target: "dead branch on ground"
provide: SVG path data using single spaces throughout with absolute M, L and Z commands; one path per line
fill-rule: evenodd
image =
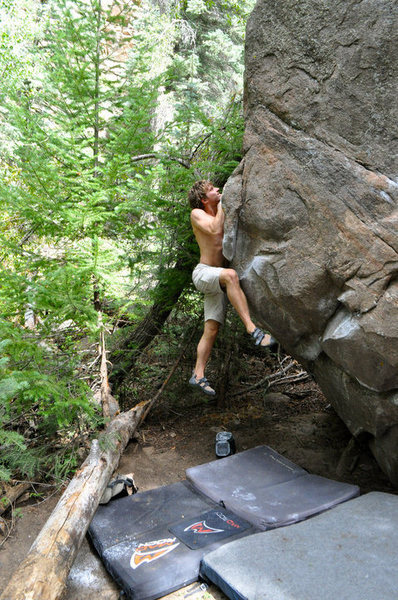
M 102 410 L 104 418 L 109 418 L 114 416 L 121 411 L 120 410 L 117 400 L 112 396 L 108 376 L 106 352 L 105 339 L 105 329 L 102 324 L 101 333 L 101 344 L 100 348 L 101 356 L 100 372 L 101 386 L 100 390 Z
M 255 384 L 245 389 L 233 393 L 230 397 L 235 397 L 243 395 L 255 390 L 265 385 L 267 390 L 271 387 L 282 383 L 291 382 L 303 381 L 309 378 L 310 376 L 306 371 L 301 370 L 291 375 L 286 375 L 291 369 L 296 368 L 298 367 L 297 361 L 291 360 L 286 367 L 283 364 L 284 360 L 280 364 L 280 368 L 274 373 L 268 375 Z
M 1 499 L 0 508 L 0 516 L 11 506 L 12 506 L 21 495 L 30 488 L 30 482 L 22 482 L 24 483 L 19 483 L 15 486 L 6 491 L 5 496 Z

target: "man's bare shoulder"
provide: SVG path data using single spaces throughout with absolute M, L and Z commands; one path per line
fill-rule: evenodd
M 199 208 L 193 208 L 191 212 L 191 221 L 196 222 L 210 221 L 215 218 L 214 217 L 208 214 L 203 210 Z

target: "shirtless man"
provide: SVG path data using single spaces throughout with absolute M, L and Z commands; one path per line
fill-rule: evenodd
M 197 358 L 195 367 L 189 384 L 199 388 L 208 395 L 214 396 L 215 392 L 203 374 L 220 327 L 224 321 L 226 302 L 226 295 L 237 312 L 247 331 L 254 339 L 256 344 L 269 348 L 275 344 L 275 340 L 257 328 L 251 319 L 246 297 L 240 285 L 238 276 L 235 270 L 225 267 L 225 260 L 222 253 L 222 247 L 224 228 L 224 214 L 221 204 L 221 195 L 218 188 L 213 186 L 209 181 L 197 181 L 189 192 L 189 200 L 191 208 L 191 223 L 200 251 L 200 263 L 195 267 L 192 277 L 195 287 L 204 294 L 204 309 L 205 317 L 204 331 L 197 348 Z

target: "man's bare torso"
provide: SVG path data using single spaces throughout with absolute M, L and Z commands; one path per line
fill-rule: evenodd
M 223 267 L 225 262 L 222 252 L 222 246 L 224 230 L 224 213 L 221 204 L 221 195 L 218 188 L 211 184 L 206 191 L 206 195 L 201 199 L 202 208 L 193 208 L 191 212 L 191 222 L 194 234 L 200 249 L 200 262 L 210 266 Z

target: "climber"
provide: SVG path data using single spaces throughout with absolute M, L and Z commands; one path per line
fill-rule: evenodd
M 227 296 L 242 321 L 247 331 L 252 337 L 257 345 L 270 349 L 275 348 L 276 342 L 272 337 L 256 327 L 251 319 L 246 297 L 240 285 L 238 276 L 235 270 L 226 267 L 226 262 L 222 253 L 222 245 L 224 229 L 224 216 L 219 189 L 207 180 L 202 180 L 195 183 L 191 189 L 188 196 L 191 209 L 191 223 L 200 251 L 200 261 L 193 271 L 192 277 L 195 287 L 204 294 L 204 331 L 197 348 L 197 361 L 189 384 L 200 389 L 207 395 L 214 396 L 215 392 L 204 375 L 204 371 L 220 327 L 224 320 Z

